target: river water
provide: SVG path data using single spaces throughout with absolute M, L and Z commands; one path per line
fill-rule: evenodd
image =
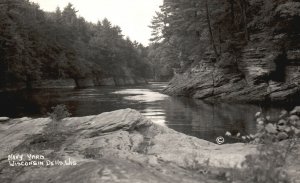
M 80 116 L 93 115 L 118 109 L 131 108 L 140 111 L 144 116 L 161 125 L 167 126 L 177 131 L 193 136 L 213 142 L 220 136 L 224 136 L 225 132 L 229 131 L 233 134 L 240 133 L 243 135 L 253 133 L 256 125 L 254 115 L 257 112 L 263 110 L 265 114 L 275 117 L 282 109 L 278 107 L 266 107 L 257 105 L 247 104 L 213 103 L 209 103 L 199 100 L 195 100 L 186 98 L 172 97 L 159 93 L 168 83 L 159 83 L 153 82 L 148 85 L 142 86 L 110 87 L 100 87 L 81 89 L 45 89 L 41 90 L 0 93 L 1 108 L 0 112 L 0 116 L 19 117 L 25 116 L 34 117 L 40 117 L 47 116 L 47 112 L 49 112 L 52 106 L 59 104 L 65 104 L 73 116 Z M 237 142 L 231 138 L 225 137 L 225 143 Z

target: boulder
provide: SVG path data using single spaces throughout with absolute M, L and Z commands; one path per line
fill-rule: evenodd
M 290 113 L 292 115 L 300 115 L 300 106 L 296 106 Z
M 279 132 L 277 136 L 277 138 L 279 141 L 287 139 L 289 137 L 287 133 L 285 132 Z
M 300 118 L 296 115 L 292 115 L 289 117 L 290 121 L 290 122 L 294 123 L 298 121 Z
M 8 117 L 0 117 L 0 122 L 5 122 L 9 120 L 11 119 Z

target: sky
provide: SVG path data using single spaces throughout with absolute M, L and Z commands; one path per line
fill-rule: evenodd
M 39 4 L 41 9 L 48 11 L 55 11 L 56 7 L 60 7 L 62 10 L 70 1 L 78 11 L 77 15 L 84 17 L 88 21 L 95 23 L 99 20 L 106 18 L 114 25 L 117 25 L 121 27 L 123 35 L 128 36 L 133 41 L 135 40 L 145 45 L 148 45 L 151 34 L 151 30 L 148 26 L 150 25 L 152 17 L 155 15 L 155 11 L 159 11 L 159 6 L 163 4 L 163 0 L 29 0 Z

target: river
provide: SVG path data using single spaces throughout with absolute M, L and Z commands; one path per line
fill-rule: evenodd
M 254 115 L 257 112 L 263 110 L 265 114 L 275 117 L 282 109 L 279 107 L 266 107 L 250 104 L 214 103 L 210 103 L 199 100 L 195 100 L 186 98 L 172 97 L 165 95 L 160 92 L 168 83 L 163 83 L 153 82 L 148 85 L 140 86 L 112 87 L 98 87 L 82 89 L 48 89 L 0 93 L 1 108 L 0 112 L 0 116 L 19 117 L 25 116 L 34 117 L 42 117 L 47 116 L 47 112 L 49 112 L 52 106 L 59 104 L 65 104 L 73 116 L 80 116 L 93 115 L 119 109 L 130 108 L 138 110 L 146 117 L 158 124 L 167 126 L 177 131 L 193 136 L 213 142 L 220 136 L 224 136 L 225 132 L 229 131 L 233 134 L 239 133 L 246 135 L 255 132 L 256 125 Z M 231 138 L 225 137 L 225 143 L 237 142 L 237 140 Z

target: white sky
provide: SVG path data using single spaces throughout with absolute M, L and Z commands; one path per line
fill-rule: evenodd
M 124 35 L 129 36 L 131 40 L 135 40 L 145 45 L 148 45 L 151 34 L 151 29 L 147 26 L 149 26 L 152 18 L 155 14 L 155 11 L 159 11 L 159 6 L 162 5 L 163 0 L 29 0 L 39 4 L 42 9 L 48 11 L 54 11 L 58 5 L 62 10 L 69 2 L 73 4 L 77 11 L 80 11 L 76 14 L 83 17 L 87 20 L 95 23 L 99 20 L 106 18 L 114 25 L 120 26 Z

